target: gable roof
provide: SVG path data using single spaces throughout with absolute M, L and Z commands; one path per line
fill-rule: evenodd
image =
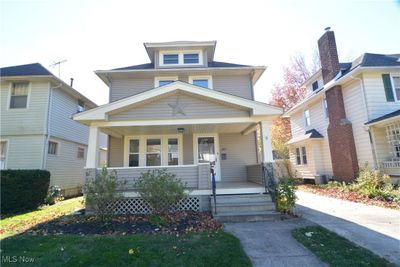
M 288 144 L 292 144 L 300 142 L 308 139 L 312 139 L 319 140 L 323 138 L 323 135 L 318 132 L 317 130 L 313 129 L 306 131 L 305 134 L 298 136 L 295 137 L 291 139 L 286 143 Z
M 388 119 L 394 118 L 398 116 L 400 116 L 400 109 L 398 110 L 397 110 L 393 112 L 386 114 L 382 116 L 369 121 L 366 123 L 364 124 L 367 125 L 371 125 L 376 123 L 381 122 Z
M 200 96 L 220 101 L 229 104 L 247 108 L 251 110 L 252 115 L 270 116 L 278 116 L 282 114 L 282 109 L 278 107 L 232 95 L 206 88 L 201 87 L 180 81 L 176 81 L 167 85 L 158 87 L 114 102 L 109 103 L 87 111 L 76 114 L 73 117 L 74 120 L 82 121 L 82 122 L 94 120 L 107 120 L 108 113 L 113 112 L 113 113 L 138 103 L 163 95 L 176 91 L 181 91 Z
M 40 64 L 38 63 L 34 63 L 30 64 L 21 65 L 6 67 L 0 68 L 0 76 L 4 77 L 9 76 L 50 76 L 54 75 L 50 72 Z

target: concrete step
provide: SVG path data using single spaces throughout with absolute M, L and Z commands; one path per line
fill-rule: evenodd
M 279 212 L 274 211 L 252 212 L 248 212 L 222 213 L 218 213 L 218 211 L 217 210 L 217 214 L 213 214 L 213 217 L 220 222 L 224 223 L 227 222 L 249 222 L 264 221 L 279 220 L 281 216 Z
M 217 201 L 217 212 L 221 213 L 228 212 L 232 212 L 253 211 L 262 211 L 275 210 L 275 206 L 273 202 L 269 202 L 255 202 L 235 203 L 218 203 Z M 214 210 L 215 205 L 214 204 L 212 200 L 211 204 L 213 212 L 215 209 Z
M 216 196 L 216 199 L 217 205 L 221 203 L 240 203 L 253 202 L 251 203 L 258 202 L 263 202 L 265 203 L 272 202 L 271 196 L 268 194 L 245 194 L 243 195 L 220 195 Z M 213 197 L 211 197 L 212 202 L 213 201 Z

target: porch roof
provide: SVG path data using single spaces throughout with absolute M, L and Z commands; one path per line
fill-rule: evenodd
M 148 91 L 129 97 L 107 104 L 98 107 L 84 112 L 78 113 L 73 115 L 73 119 L 89 126 L 93 122 L 108 121 L 108 115 L 128 108 L 139 103 L 145 103 L 150 100 L 168 94 L 175 92 L 182 92 L 187 93 L 212 100 L 247 109 L 250 111 L 251 116 L 267 116 L 276 117 L 282 114 L 283 110 L 281 108 L 264 103 L 255 101 L 232 95 L 206 88 L 201 87 L 180 81 L 177 81 L 167 85 L 158 87 Z
M 399 119 L 400 117 L 400 109 L 393 112 L 386 114 L 382 116 L 369 121 L 370 122 L 365 123 L 365 125 L 370 126 L 372 126 L 381 123 L 385 123 L 395 119 Z
M 317 130 L 313 129 L 306 131 L 306 133 L 304 134 L 293 138 L 288 141 L 288 145 L 293 144 L 310 139 L 315 140 L 321 140 L 323 139 L 323 135 L 320 134 Z

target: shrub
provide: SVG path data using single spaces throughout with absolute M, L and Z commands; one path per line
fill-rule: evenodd
M 45 199 L 45 204 L 51 205 L 55 204 L 55 203 L 63 200 L 64 198 L 61 188 L 59 186 L 55 185 L 56 186 L 50 186 L 49 190 L 48 191 L 47 196 Z
M 278 211 L 289 214 L 292 213 L 295 206 L 296 197 L 295 192 L 295 187 L 293 179 L 291 179 L 287 177 L 282 177 L 284 178 L 280 178 L 275 190 L 275 204 Z
M 370 197 L 378 196 L 380 191 L 390 191 L 393 189 L 389 175 L 383 174 L 380 170 L 376 170 L 370 169 L 366 164 L 361 170 L 357 179 L 356 178 L 357 183 L 354 188 L 359 192 Z
M 89 179 L 84 186 L 84 193 L 86 197 L 86 202 L 88 206 L 94 210 L 97 215 L 99 215 L 101 220 L 105 220 L 107 215 L 112 213 L 111 207 L 110 209 L 111 204 L 123 198 L 122 193 L 118 192 L 117 189 L 123 190 L 126 183 L 126 181 L 120 181 L 115 170 L 108 172 L 107 168 L 103 167 L 101 171 L 96 171 L 94 178 Z
M 186 196 L 185 191 L 185 186 L 180 180 L 176 179 L 175 175 L 167 172 L 166 169 L 155 169 L 141 174 L 141 175 L 135 184 L 135 188 L 138 192 L 141 198 L 147 202 L 156 214 L 168 213 L 178 202 Z
M 1 213 L 4 214 L 18 213 L 20 212 L 34 210 L 44 203 L 48 191 L 50 180 L 50 172 L 43 170 L 1 170 Z

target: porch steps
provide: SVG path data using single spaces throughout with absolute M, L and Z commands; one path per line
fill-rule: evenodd
M 212 213 L 214 218 L 221 222 L 245 222 L 262 221 L 275 220 L 280 218 L 280 213 L 275 211 L 275 205 L 272 201 L 270 194 L 238 194 L 236 195 L 217 195 L 216 199 L 216 203 L 217 213 L 215 213 L 215 205 L 213 197 L 211 197 L 211 203 Z

